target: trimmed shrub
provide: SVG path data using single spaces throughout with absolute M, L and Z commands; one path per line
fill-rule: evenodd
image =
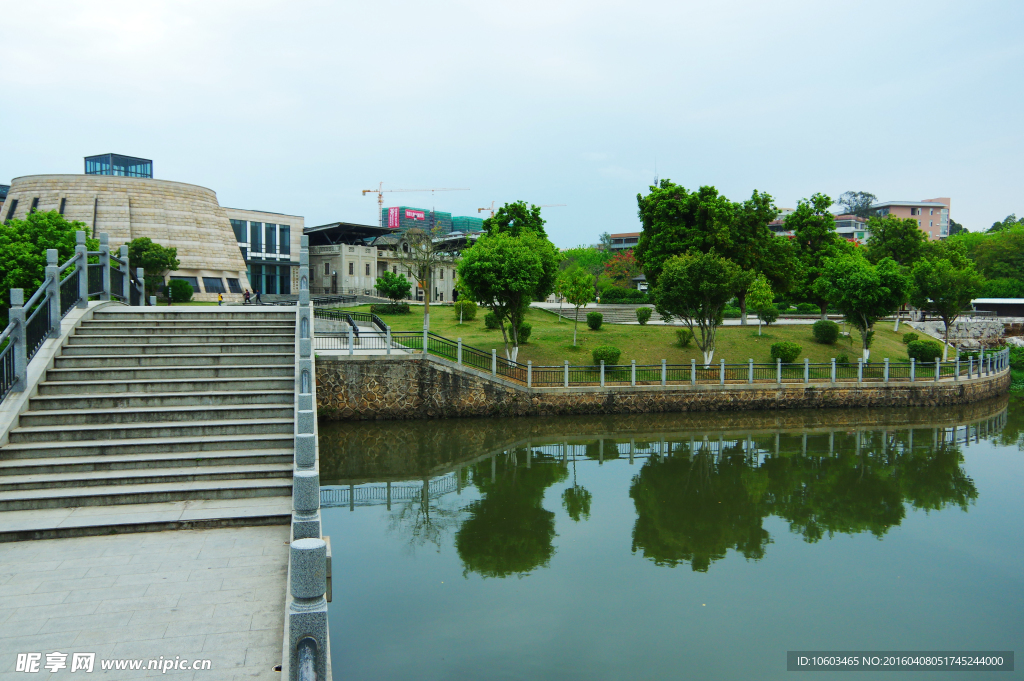
M 920 363 L 933 363 L 936 358 L 941 358 L 943 350 L 942 345 L 936 341 L 924 341 L 918 340 L 910 342 L 907 346 L 908 356 Z
M 851 364 L 850 357 L 845 353 L 840 353 L 836 358 L 836 364 L 846 366 Z
M 650 319 L 652 315 L 652 309 L 647 307 L 640 307 L 636 309 L 636 315 L 639 325 L 646 325 Z
M 603 302 L 611 304 L 620 303 L 640 303 L 645 302 L 649 299 L 646 293 L 637 289 L 610 286 L 604 290 L 601 297 Z
M 693 336 L 692 332 L 687 328 L 680 328 L 676 330 L 677 339 L 681 347 L 687 347 L 692 340 Z
M 778 320 L 779 314 L 778 310 L 772 306 L 758 311 L 757 314 L 758 318 L 767 326 L 768 326 Z
M 495 330 L 500 328 L 500 324 L 497 315 L 493 312 L 488 312 L 484 317 L 484 322 L 487 329 Z
M 169 298 L 172 303 L 183 303 L 191 301 L 194 291 L 190 283 L 179 279 L 172 279 L 169 283 L 167 287 Z
M 804 302 L 797 304 L 796 308 L 798 313 L 805 314 L 809 314 L 820 313 L 820 307 L 816 304 Z
M 476 316 L 478 307 L 475 302 L 467 300 L 460 300 L 453 304 L 454 313 L 456 318 L 460 318 L 464 321 L 473 321 Z
M 829 320 L 819 320 L 812 325 L 812 332 L 815 339 L 818 343 L 832 345 L 838 340 L 840 328 L 838 324 Z
M 798 358 L 802 350 L 801 346 L 795 343 L 788 341 L 783 341 L 772 344 L 770 350 L 772 359 L 775 360 L 781 359 L 782 363 L 792 363 Z
M 395 304 L 374 304 L 370 306 L 370 312 L 374 314 L 410 314 L 410 305 L 407 303 L 399 303 Z
M 589 328 L 596 331 L 601 328 L 603 321 L 603 314 L 598 312 L 588 312 L 586 318 L 587 324 Z
M 614 365 L 618 364 L 621 354 L 621 350 L 613 346 L 599 346 L 592 351 L 592 357 L 595 365 L 600 364 L 602 359 L 606 365 Z
M 520 344 L 526 344 L 532 332 L 532 325 L 524 321 L 520 326 L 518 330 L 518 339 Z
M 779 302 L 775 304 L 775 308 L 780 312 L 787 312 L 790 308 L 790 304 L 786 302 Z
M 723 318 L 729 319 L 733 319 L 741 317 L 741 312 L 740 308 L 726 305 L 723 310 Z
M 905 333 L 902 337 L 903 344 L 908 345 L 912 342 L 919 340 L 919 334 L 913 332 Z

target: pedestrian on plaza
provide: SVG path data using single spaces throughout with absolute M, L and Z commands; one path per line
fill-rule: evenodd
M 250 302 L 250 292 L 247 288 L 244 292 L 244 304 L 249 304 Z
M 218 306 L 221 306 L 223 301 L 223 295 L 220 293 L 218 293 L 218 297 L 217 302 Z
M 262 304 L 261 299 L 261 293 L 259 289 L 255 289 L 255 304 Z

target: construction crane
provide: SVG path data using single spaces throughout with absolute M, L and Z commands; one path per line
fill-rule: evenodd
M 490 207 L 477 208 L 478 213 L 485 211 L 489 211 L 490 217 L 494 217 L 495 209 L 494 202 L 493 200 Z M 566 204 L 545 204 L 537 207 L 543 208 L 546 207 L 553 207 L 566 206 Z
M 428 191 L 432 193 L 438 191 L 468 191 L 468 188 L 443 188 L 421 189 L 401 189 L 383 190 L 383 182 L 380 182 L 378 189 L 362 190 L 362 196 L 371 193 L 376 193 L 378 197 L 380 227 L 383 227 L 383 193 L 410 192 L 426 192 Z

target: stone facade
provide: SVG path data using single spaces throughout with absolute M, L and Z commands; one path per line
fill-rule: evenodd
M 1005 394 L 1011 381 L 1008 373 L 953 383 L 923 381 L 913 384 L 783 384 L 668 386 L 549 388 L 526 388 L 438 358 L 417 355 L 402 357 L 344 357 L 316 359 L 318 414 L 326 419 L 351 420 L 640 413 L 867 407 L 926 407 L 965 404 Z
M 84 222 L 93 237 L 104 231 L 109 235 L 112 250 L 137 237 L 148 237 L 163 246 L 176 248 L 180 266 L 173 276 L 196 277 L 201 285 L 203 277 L 218 278 L 228 291 L 227 278 L 238 279 L 243 289 L 249 286 L 244 263 L 225 211 L 219 204 L 214 191 L 194 185 L 157 179 L 99 175 L 36 175 L 15 178 L 0 214 L 6 221 L 12 201 L 17 200 L 17 208 L 10 217 L 23 219 L 35 204 L 38 211 L 60 210 L 68 220 Z M 215 301 L 218 294 L 199 289 L 194 296 L 195 301 Z M 225 300 L 241 301 L 241 294 L 224 293 Z

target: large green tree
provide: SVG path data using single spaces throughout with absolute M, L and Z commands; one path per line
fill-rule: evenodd
M 483 227 L 488 235 L 493 235 L 499 233 L 509 233 L 517 237 L 524 231 L 531 231 L 546 238 L 546 233 L 544 229 L 545 220 L 541 216 L 541 207 L 521 201 L 516 201 L 499 207 L 493 216 L 484 220 Z
M 594 300 L 594 276 L 579 266 L 565 272 L 562 281 L 562 293 L 566 299 L 574 308 L 573 347 L 576 343 L 579 317 L 579 308 Z
M 820 278 L 814 284 L 815 294 L 834 305 L 843 313 L 849 323 L 858 329 L 862 338 L 863 359 L 868 362 L 870 355 L 870 344 L 874 324 L 881 318 L 896 311 L 909 296 L 911 283 L 903 268 L 890 258 L 885 258 L 874 266 L 858 252 L 824 260 Z
M 943 362 L 948 358 L 949 328 L 978 294 L 984 282 L 983 278 L 976 270 L 973 263 L 968 259 L 962 246 L 955 244 L 944 244 L 944 248 L 936 249 L 939 253 L 935 256 L 918 261 L 912 269 L 913 285 L 911 301 L 916 307 L 931 310 L 942 319 L 944 326 L 944 335 Z
M 519 348 L 519 330 L 531 301 L 542 299 L 553 291 L 558 267 L 558 254 L 556 249 L 542 234 L 524 229 L 517 235 L 509 231 L 497 231 L 491 235 L 484 235 L 470 248 L 464 251 L 458 269 L 460 280 L 478 303 L 490 309 L 500 319 L 507 360 L 516 361 Z
M 837 203 L 844 208 L 843 213 L 855 215 L 867 219 L 875 214 L 871 207 L 877 201 L 877 197 L 872 193 L 861 191 L 847 191 L 840 195 Z
M 927 236 L 915 219 L 911 218 L 902 219 L 890 214 L 884 217 L 871 217 L 868 222 L 870 237 L 867 247 L 867 258 L 876 263 L 886 257 L 890 257 L 899 264 L 908 267 L 912 266 L 922 255 L 928 241 Z
M 989 228 L 988 232 L 997 232 L 1018 227 L 1024 227 L 1024 217 L 1018 219 L 1015 214 L 1010 214 L 1001 221 L 997 221 Z
M 83 222 L 69 222 L 56 211 L 41 212 L 33 211 L 23 219 L 13 219 L 0 226 L 0 329 L 7 326 L 10 306 L 10 288 L 24 288 L 26 301 L 45 281 L 46 249 L 58 250 L 58 263 L 63 264 L 74 255 L 76 243 L 75 231 L 89 231 Z M 87 247 L 91 250 L 99 250 L 99 240 L 87 238 Z M 63 276 L 69 276 L 75 269 L 69 268 Z
M 407 277 L 385 270 L 375 281 L 375 288 L 381 293 L 395 304 L 399 301 L 407 298 L 411 291 L 411 283 Z
M 679 318 L 687 325 L 703 355 L 704 365 L 709 366 L 714 356 L 717 328 L 722 323 L 724 306 L 732 297 L 737 279 L 743 275 L 739 267 L 731 261 L 712 251 L 708 253 L 696 251 L 669 259 L 663 267 L 654 291 L 656 309 L 666 319 Z
M 129 267 L 133 270 L 140 267 L 144 270 L 145 287 L 147 296 L 155 294 L 163 284 L 164 276 L 167 272 L 177 270 L 180 264 L 176 257 L 177 253 L 175 247 L 165 247 L 152 241 L 149 237 L 139 237 L 127 243 L 128 249 Z
M 1014 278 L 1024 280 L 1024 226 L 1018 226 L 988 234 L 980 235 L 973 250 L 972 256 L 979 270 L 988 278 Z M 973 240 L 968 239 L 963 240 L 969 244 Z
M 800 296 L 819 306 L 822 319 L 827 318 L 828 299 L 816 292 L 814 285 L 821 275 L 827 259 L 836 257 L 845 250 L 845 242 L 836 233 L 834 216 L 829 210 L 833 202 L 826 194 L 817 193 L 807 200 L 800 200 L 795 211 L 785 218 L 785 226 L 794 232 L 793 242 L 800 264 Z

